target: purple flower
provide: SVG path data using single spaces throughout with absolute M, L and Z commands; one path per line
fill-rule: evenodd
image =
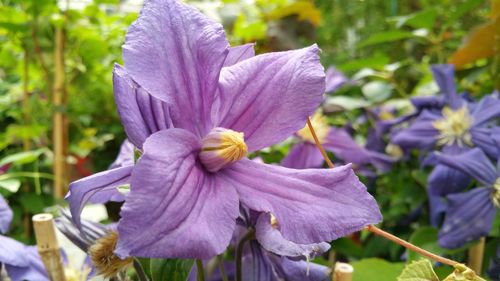
M 319 113 L 315 113 L 315 115 L 311 118 L 311 122 L 316 132 L 318 139 L 325 149 L 334 153 L 334 156 L 348 163 L 352 163 L 360 168 L 367 164 L 371 164 L 380 170 L 384 171 L 388 169 L 395 159 L 381 153 L 369 150 L 357 144 L 347 132 L 343 129 L 332 127 L 328 125 L 325 117 Z M 283 159 L 281 164 L 285 167 L 300 169 L 321 167 L 324 161 L 322 155 L 316 147 L 314 139 L 309 131 L 308 126 L 306 126 L 296 133 L 298 141 L 290 150 L 289 154 Z
M 331 66 L 326 70 L 325 87 L 325 92 L 328 93 L 334 92 L 344 85 L 346 83 L 349 81 L 344 75 L 342 72 L 338 71 L 335 67 Z
M 0 272 L 2 269 L 2 264 L 4 265 L 8 275 L 12 281 L 33 280 L 41 280 L 39 281 L 49 280 L 42 262 L 35 246 L 27 246 L 15 240 L 5 236 L 0 235 Z M 12 217 L 12 211 L 0 194 L 0 233 L 4 233 L 8 230 Z
M 479 147 L 492 158 L 496 158 L 498 154 L 493 141 L 494 137 L 493 128 L 489 123 L 500 116 L 500 100 L 497 93 L 486 96 L 476 104 L 469 102 L 457 95 L 454 80 L 454 69 L 452 65 L 434 65 L 432 71 L 435 79 L 439 86 L 444 97 L 444 106 L 440 112 L 437 108 L 442 104 L 429 101 L 421 105 L 427 108 L 422 110 L 408 128 L 400 131 L 391 137 L 391 141 L 405 149 L 418 148 L 427 151 L 439 149 L 444 153 L 454 154 L 463 152 L 475 147 Z M 440 196 L 460 191 L 466 188 L 470 181 L 468 176 L 455 169 L 437 164 L 428 179 L 429 193 L 433 196 Z M 426 160 L 426 164 L 436 164 L 431 157 Z
M 227 247 L 234 231 L 240 203 L 249 208 L 261 212 L 272 213 L 280 223 L 280 230 L 285 238 L 298 243 L 311 243 L 331 240 L 378 222 L 381 218 L 377 205 L 348 165 L 334 169 L 316 170 L 296 170 L 256 163 L 245 158 L 246 152 L 252 152 L 284 140 L 304 125 L 307 118 L 321 102 L 324 89 L 324 73 L 318 57 L 319 49 L 315 45 L 300 50 L 266 54 L 244 59 L 254 53 L 250 46 L 237 47 L 241 56 L 227 56 L 231 51 L 221 25 L 213 22 L 194 9 L 178 1 L 168 0 L 147 1 L 138 19 L 129 29 L 123 49 L 125 68 L 116 65 L 114 73 L 115 100 L 129 140 L 144 153 L 135 165 L 118 168 L 127 170 L 118 172 L 111 170 L 98 175 L 106 180 L 94 180 L 96 184 L 80 184 L 86 199 L 120 181 L 130 181 L 130 191 L 122 208 L 118 231 L 120 235 L 116 252 L 121 257 L 130 256 L 197 258 L 208 258 L 220 253 Z M 69 199 L 71 204 L 79 206 L 80 202 L 71 202 L 79 188 L 73 184 Z M 79 208 L 72 207 L 73 217 L 78 217 Z M 235 64 L 227 59 L 241 61 Z
M 456 248 L 461 246 L 468 242 L 489 234 L 498 208 L 500 208 L 500 160 L 498 168 L 494 166 L 482 150 L 477 147 L 464 153 L 457 155 L 440 154 L 436 156 L 439 162 L 452 168 L 460 171 L 476 179 L 482 186 L 466 192 L 448 195 L 448 209 L 447 209 L 444 223 L 439 234 L 439 242 L 441 246 L 449 248 Z
M 8 205 L 4 198 L 0 195 L 0 233 L 2 234 L 7 232 L 8 230 L 13 217 L 13 213 L 11 209 Z

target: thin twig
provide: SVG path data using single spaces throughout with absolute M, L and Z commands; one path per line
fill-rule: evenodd
M 412 244 L 385 231 L 376 227 L 377 226 L 370 225 L 365 228 L 371 232 L 394 242 L 410 250 L 420 254 L 433 260 L 445 264 L 452 266 L 459 264 L 458 262 L 439 256 L 427 251 Z M 325 160 L 330 168 L 334 167 L 333 163 L 329 160 L 328 156 L 322 146 L 317 137 L 314 129 L 309 118 L 307 123 L 313 137 L 316 145 L 325 159 Z
M 307 119 L 307 124 L 310 131 L 315 141 L 317 147 L 320 151 L 327 164 L 330 168 L 334 168 L 334 164 L 332 163 L 323 147 L 320 142 L 312 125 L 310 118 Z
M 252 227 L 241 239 L 238 243 L 236 250 L 236 281 L 242 281 L 242 264 L 243 250 L 246 243 L 248 241 L 254 238 L 255 236 L 255 231 Z

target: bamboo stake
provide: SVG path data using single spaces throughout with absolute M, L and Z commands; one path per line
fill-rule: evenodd
M 354 269 L 353 268 L 350 264 L 338 262 L 335 264 L 333 276 L 333 281 L 352 281 L 352 277 Z
M 471 269 L 475 271 L 477 275 L 480 275 L 482 271 L 483 258 L 484 254 L 485 243 L 485 239 L 486 238 L 482 237 L 477 244 L 471 247 L 468 252 L 468 259 L 467 266 Z
M 65 191 L 66 176 L 65 173 L 66 161 L 64 153 L 65 149 L 64 148 L 65 141 L 64 140 L 65 133 L 64 132 L 64 105 L 63 101 L 64 95 L 64 81 L 65 77 L 64 72 L 64 63 L 63 59 L 64 51 L 64 35 L 62 27 L 56 27 L 55 44 L 54 58 L 55 64 L 53 99 L 54 112 L 53 117 L 53 133 L 54 169 L 55 182 L 54 183 L 54 194 L 55 198 L 63 198 Z
M 51 214 L 37 214 L 32 218 L 37 244 L 37 248 L 49 277 L 50 280 L 55 281 L 65 281 L 64 268 L 62 262 L 60 250 L 57 239 L 54 226 L 53 217 Z

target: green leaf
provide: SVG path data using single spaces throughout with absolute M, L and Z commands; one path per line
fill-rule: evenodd
M 451 14 L 448 20 L 449 25 L 453 24 L 460 18 L 465 14 L 480 5 L 484 3 L 484 0 L 468 0 L 458 6 Z
M 19 200 L 24 210 L 25 210 L 32 214 L 42 213 L 44 209 L 45 206 L 43 197 L 38 195 L 34 193 L 21 193 Z
M 385 43 L 397 41 L 404 39 L 412 38 L 416 37 L 413 33 L 404 31 L 387 31 L 385 32 L 381 32 L 373 34 L 367 39 L 363 41 L 358 44 L 358 48 L 361 48 L 378 44 L 383 43 Z
M 44 149 L 37 149 L 39 150 L 28 151 L 12 154 L 0 160 L 0 166 L 2 166 L 10 163 L 17 164 L 24 164 L 33 162 L 46 150 Z
M 326 101 L 326 106 L 332 107 L 336 106 L 349 111 L 352 110 L 369 106 L 371 104 L 365 100 L 361 98 L 357 98 L 344 96 L 335 96 L 333 97 L 329 97 Z
M 486 281 L 486 280 L 477 275 L 474 271 L 462 264 L 458 264 L 454 266 L 456 270 L 442 281 Z
M 392 86 L 385 82 L 381 81 L 373 81 L 364 85 L 362 88 L 363 95 L 370 101 L 373 102 L 380 102 L 385 100 L 391 96 L 392 90 Z
M 422 259 L 418 261 L 414 261 L 406 266 L 401 274 L 397 280 L 400 281 L 439 281 L 438 277 L 434 271 L 432 265 L 427 259 Z
M 381 259 L 376 258 L 372 258 L 368 259 L 365 259 L 351 263 L 354 268 L 353 281 L 369 281 L 392 280 L 396 280 L 396 279 L 404 268 L 404 263 L 391 263 Z M 383 277 L 383 279 L 380 278 Z
M 434 25 L 437 15 L 437 11 L 434 9 L 424 10 L 419 12 L 404 16 L 396 17 L 396 27 L 400 28 L 405 25 L 407 25 L 416 28 L 422 28 L 431 29 Z
M 423 227 L 416 230 L 410 237 L 409 242 L 426 250 L 434 253 L 440 255 L 444 254 L 447 250 L 437 245 L 438 237 L 438 230 L 432 227 L 428 226 L 427 227 Z M 408 251 L 408 261 L 413 261 L 419 259 L 420 256 L 416 253 L 412 251 Z
M 12 193 L 14 193 L 18 191 L 21 185 L 21 181 L 17 179 L 2 179 L 4 180 L 0 180 L 0 187 L 5 189 Z
M 180 259 L 150 259 L 150 266 L 152 281 L 185 281 L 188 277 L 194 263 L 194 260 Z

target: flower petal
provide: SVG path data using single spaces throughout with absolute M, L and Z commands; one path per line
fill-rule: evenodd
M 335 156 L 343 160 L 347 163 L 353 163 L 357 165 L 361 165 L 370 163 L 381 170 L 387 169 L 395 160 L 383 154 L 367 150 L 367 149 L 357 144 L 345 130 L 332 127 L 329 132 L 323 144 L 326 149 L 333 152 Z
M 463 246 L 466 243 L 488 235 L 491 229 L 494 218 L 496 214 L 496 209 L 490 198 L 492 190 L 491 188 L 481 187 L 483 188 L 476 188 L 470 191 L 458 194 L 453 194 L 448 196 L 449 202 L 449 206 L 443 226 L 439 233 L 439 244 L 444 247 L 449 248 L 455 248 Z
M 212 117 L 214 125 L 244 133 L 246 143 L 250 152 L 266 147 L 284 140 L 303 127 L 306 122 L 307 117 L 311 115 L 321 102 L 325 85 L 323 68 L 320 63 L 318 54 L 319 48 L 315 45 L 307 48 L 293 51 L 270 53 L 253 57 L 235 65 L 223 68 L 219 83 L 220 97 L 212 112 Z
M 125 67 L 134 80 L 153 96 L 168 103 L 171 107 L 171 116 L 175 127 L 187 129 L 199 136 L 206 134 L 210 128 L 210 112 L 221 69 L 227 55 L 229 46 L 222 25 L 214 22 L 194 8 L 175 0 L 154 0 L 146 2 L 138 18 L 129 28 L 123 48 L 123 56 Z
M 442 164 L 460 171 L 478 180 L 484 185 L 489 186 L 493 185 L 497 177 L 497 172 L 495 167 L 481 149 L 477 148 L 473 149 L 457 155 L 444 154 L 440 153 L 436 155 L 438 161 Z
M 299 142 L 292 147 L 287 155 L 282 159 L 281 165 L 285 167 L 297 169 L 316 168 L 320 168 L 324 161 L 323 157 L 315 145 L 307 142 Z
M 450 64 L 442 64 L 440 65 L 435 65 L 431 66 L 431 69 L 434 79 L 438 85 L 442 93 L 445 97 L 445 100 L 452 109 L 458 109 L 462 104 L 462 102 L 456 91 L 456 88 L 454 78 L 455 72 L 454 65 Z
M 302 260 L 296 261 L 284 257 L 280 257 L 273 256 L 271 259 L 278 274 L 283 280 L 290 281 L 326 281 L 330 279 L 331 270 L 326 266 Z
M 80 216 L 84 206 L 87 202 L 96 203 L 104 203 L 109 201 L 113 201 L 117 202 L 124 201 L 125 196 L 117 190 L 118 187 L 130 183 L 130 176 L 134 167 L 135 166 L 127 166 L 123 167 L 105 171 L 89 176 L 71 183 L 69 187 L 70 190 L 64 199 L 69 203 L 71 214 L 73 218 L 73 222 L 80 228 L 81 227 Z
M 40 257 L 36 246 L 26 246 L 22 245 L 25 247 L 23 254 L 28 262 L 28 266 L 21 266 L 21 267 L 9 264 L 6 264 L 5 267 L 8 274 L 12 281 L 30 280 L 43 281 L 49 281 L 49 279 L 42 261 Z
M 500 155 L 499 150 L 500 145 L 495 142 L 495 138 L 500 138 L 500 133 L 498 129 L 499 127 L 488 128 L 486 127 L 473 127 L 470 131 L 472 138 L 473 144 L 480 148 L 489 156 L 495 160 Z
M 269 255 L 256 241 L 251 241 L 245 248 L 245 254 L 242 260 L 242 276 L 245 281 L 280 281 L 275 274 L 275 271 Z
M 343 85 L 348 82 L 348 80 L 340 71 L 336 70 L 336 68 L 332 66 L 330 66 L 326 71 L 326 77 L 325 81 L 326 85 L 325 88 L 325 92 L 328 93 L 333 92 L 340 88 Z
M 133 144 L 141 150 L 143 143 L 148 136 L 155 132 L 172 127 L 170 115 L 168 107 L 166 103 L 160 100 L 155 98 L 148 93 L 133 80 L 125 69 L 119 65 L 115 63 L 113 74 L 114 97 L 121 120 L 128 137 Z
M 425 109 L 415 120 L 409 127 L 398 132 L 391 138 L 391 142 L 400 146 L 404 148 L 412 148 L 429 149 L 433 147 L 435 143 L 438 132 L 433 126 L 433 122 L 440 118 L 440 115 L 431 112 Z
M 472 112 L 473 120 L 474 120 L 472 126 L 479 126 L 483 125 L 488 122 L 500 117 L 500 100 L 497 94 L 492 94 L 484 97 L 481 100 L 474 108 Z
M 254 43 L 249 43 L 243 45 L 231 47 L 224 62 L 224 67 L 233 65 L 237 63 L 247 59 L 255 56 Z
M 264 213 L 259 216 L 255 227 L 256 231 L 256 238 L 264 249 L 280 256 L 295 257 L 312 258 L 325 252 L 330 248 L 329 244 L 324 242 L 312 244 L 297 244 L 283 238 L 279 230 L 274 228 L 271 224 L 271 218 L 269 214 Z
M 332 169 L 311 169 L 299 170 L 258 163 L 244 158 L 218 173 L 233 183 L 239 194 L 243 205 L 256 211 L 272 213 L 277 219 L 280 230 L 284 238 L 297 243 L 306 244 L 330 241 L 361 229 L 367 225 L 379 222 L 382 218 L 376 202 L 356 176 L 349 165 L 342 166 Z
M 29 261 L 25 255 L 26 251 L 26 246 L 23 244 L 11 238 L 4 236 L 0 235 L 0 264 L 12 265 L 20 267 L 25 267 L 29 265 Z
M 238 195 L 231 185 L 226 183 L 214 174 L 206 172 L 197 160 L 197 155 L 201 145 L 199 139 L 191 133 L 182 129 L 170 129 L 158 132 L 149 137 L 144 144 L 144 153 L 137 163 L 132 174 L 131 190 L 121 211 L 122 218 L 118 226 L 119 238 L 116 253 L 123 257 L 131 255 L 135 256 L 167 258 L 210 258 L 224 251 L 231 239 L 239 212 Z
M 130 166 L 135 164 L 135 146 L 127 139 L 121 144 L 119 153 L 117 157 L 114 162 L 110 165 L 109 169 L 112 169 L 126 166 Z
M 6 233 L 8 230 L 13 217 L 13 213 L 11 209 L 3 197 L 0 194 L 0 233 Z
M 460 192 L 467 188 L 471 181 L 471 178 L 466 174 L 460 171 L 441 164 L 437 164 L 434 168 L 428 178 L 428 190 L 429 194 L 437 196 L 443 196 L 452 193 Z

